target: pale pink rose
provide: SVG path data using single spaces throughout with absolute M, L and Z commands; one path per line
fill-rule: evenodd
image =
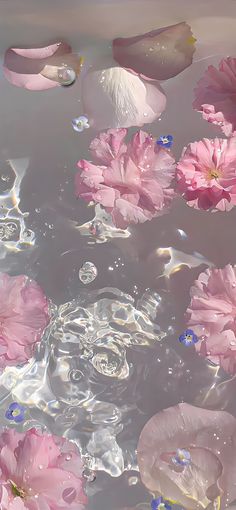
M 199 342 L 195 344 L 196 351 L 204 356 L 230 373 L 236 373 L 236 268 L 228 264 L 222 269 L 207 269 L 205 272 L 201 273 L 190 290 L 191 302 L 187 310 L 188 324 L 199 337 Z
M 124 140 L 127 130 L 123 129 L 117 129 L 102 133 L 92 142 L 90 147 L 93 157 L 98 161 L 99 165 L 81 159 L 77 164 L 81 171 L 76 175 L 75 184 L 77 198 L 81 197 L 88 202 L 93 201 L 102 205 L 108 213 L 111 213 L 114 224 L 120 228 L 125 228 L 132 223 L 142 223 L 164 212 L 165 208 L 170 205 L 174 195 L 170 185 L 174 175 L 175 167 L 174 159 L 170 152 L 158 146 L 149 134 L 141 131 L 137 132 L 126 146 Z
M 60 77 L 65 65 L 75 72 L 75 76 L 80 73 L 81 67 L 83 60 L 76 55 L 72 54 L 72 49 L 66 42 L 60 42 L 45 47 L 30 49 L 9 48 L 5 53 L 3 70 L 6 78 L 10 83 L 16 86 L 25 88 L 29 90 L 44 90 L 58 86 L 64 81 Z
M 16 365 L 25 362 L 32 357 L 35 345 L 40 339 L 45 328 L 49 322 L 49 304 L 42 290 L 36 282 L 23 275 L 17 276 L 9 276 L 8 274 L 0 273 L 0 366 L 3 368 L 9 365 Z
M 166 106 L 166 98 L 158 82 L 154 81 L 146 80 L 120 67 L 115 67 L 102 70 L 90 70 L 85 76 L 82 81 L 82 98 L 83 110 L 88 117 L 90 125 L 100 130 L 110 128 L 121 128 L 135 126 L 141 127 L 145 124 L 154 122 L 162 113 Z
M 0 504 L 1 510 L 82 510 L 87 501 L 83 488 L 82 463 L 79 453 L 75 445 L 67 440 L 53 435 L 43 434 L 35 429 L 28 430 L 24 433 L 19 433 L 12 429 L 7 431 L 3 431 L 0 436 L 0 465 L 1 473 Z
M 206 508 L 221 497 L 222 507 L 232 502 L 236 496 L 236 419 L 228 413 L 223 411 L 213 411 L 199 408 L 183 403 L 159 412 L 148 421 L 141 432 L 138 444 L 138 462 L 142 481 L 151 492 L 162 495 L 166 500 L 175 502 L 189 510 L 197 510 Z M 184 463 L 178 452 L 184 452 L 184 456 L 188 461 Z
M 236 203 L 236 136 L 229 139 L 218 139 L 210 140 L 206 138 L 198 142 L 191 143 L 184 149 L 177 167 L 177 189 L 184 197 L 189 205 L 198 209 L 226 211 L 230 210 Z
M 113 55 L 115 60 L 123 67 L 134 71 L 151 79 L 160 80 L 165 80 L 175 76 L 191 65 L 195 49 L 194 45 L 195 41 L 190 27 L 186 22 L 182 22 L 175 25 L 158 29 L 144 34 L 128 38 L 118 38 L 113 41 Z
M 215 66 L 209 66 L 204 75 L 198 83 L 195 92 L 195 99 L 193 103 L 193 108 L 201 112 L 202 112 L 203 118 L 209 122 L 220 126 L 227 137 L 231 135 L 236 131 L 236 58 L 229 57 L 221 60 L 218 70 Z

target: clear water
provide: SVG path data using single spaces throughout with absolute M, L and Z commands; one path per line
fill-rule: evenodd
M 221 266 L 236 262 L 236 209 L 226 215 L 205 214 L 188 208 L 183 201 L 177 201 L 168 215 L 124 231 L 113 228 L 100 209 L 88 208 L 82 200 L 77 201 L 74 196 L 73 183 L 77 160 L 87 156 L 87 148 L 95 133 L 88 129 L 82 136 L 72 130 L 71 120 L 81 114 L 79 79 L 72 87 L 53 89 L 46 92 L 31 92 L 11 86 L 0 73 L 0 270 L 15 274 L 24 273 L 37 280 L 51 300 L 54 319 L 32 361 L 23 368 L 7 368 L 0 378 L 1 416 L 3 424 L 5 409 L 14 398 L 27 406 L 28 416 L 21 428 L 26 429 L 34 425 L 72 439 L 81 447 L 87 467 L 89 508 L 99 510 L 114 510 L 149 503 L 150 495 L 140 483 L 135 452 L 140 431 L 148 419 L 159 410 L 183 401 L 198 405 L 235 412 L 235 405 L 231 391 L 225 397 L 223 379 L 219 392 L 214 388 L 220 381 L 217 370 L 179 345 L 177 339 L 184 326 L 184 313 L 189 297 L 189 287 L 202 268 L 211 265 Z M 0 44 L 2 57 L 7 47 L 38 46 L 63 38 L 90 62 L 99 63 L 111 61 L 111 42 L 114 37 L 133 35 L 186 20 L 191 26 L 198 43 L 193 65 L 184 72 L 163 85 L 167 98 L 167 108 L 161 119 L 148 127 L 156 137 L 170 131 L 175 139 L 174 155 L 178 158 L 184 145 L 205 136 L 212 137 L 212 128 L 192 110 L 193 88 L 206 66 L 229 54 L 235 55 L 236 2 L 211 0 L 88 0 L 0 0 Z M 87 260 L 94 265 L 87 284 L 81 277 L 81 268 Z

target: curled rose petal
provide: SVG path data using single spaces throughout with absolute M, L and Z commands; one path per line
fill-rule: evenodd
M 137 73 L 156 80 L 165 80 L 175 76 L 191 65 L 195 48 L 194 44 L 195 40 L 190 27 L 187 23 L 183 22 L 178 24 L 152 31 L 145 34 L 127 38 L 118 38 L 113 41 L 113 55 L 115 60 L 124 68 L 131 69 Z
M 184 149 L 180 160 L 177 166 L 177 189 L 184 197 L 189 205 L 199 209 L 210 210 L 226 211 L 230 210 L 236 203 L 236 136 L 228 140 L 215 138 L 214 140 L 204 139 L 198 142 L 191 143 Z
M 12 84 L 16 86 L 25 88 L 29 90 L 44 90 L 58 86 L 63 83 L 60 74 L 64 68 L 65 69 L 75 73 L 75 75 L 79 74 L 81 69 L 82 61 L 77 55 L 73 55 L 71 47 L 66 42 L 60 42 L 41 48 L 27 49 L 11 48 L 6 51 L 4 59 L 4 74 L 7 80 Z
M 75 179 L 76 196 L 81 197 L 88 202 L 93 201 L 102 205 L 111 216 L 115 225 L 120 228 L 124 228 L 133 223 L 142 223 L 163 213 L 170 205 L 174 197 L 174 192 L 171 186 L 175 169 L 175 162 L 171 153 L 156 144 L 150 135 L 141 131 L 135 134 L 129 143 L 125 144 L 124 139 L 127 130 L 121 129 L 112 129 L 102 133 L 91 142 L 91 151 L 95 158 L 99 161 L 100 165 L 96 165 L 88 161 L 80 160 L 78 166 L 80 170 Z
M 204 75 L 198 83 L 195 92 L 195 99 L 193 103 L 193 108 L 201 112 L 204 119 L 220 127 L 226 136 L 231 136 L 236 130 L 236 111 L 235 107 L 236 87 L 236 58 L 229 57 L 221 60 L 219 67 L 209 66 Z
M 166 106 L 166 98 L 158 83 L 147 81 L 119 67 L 116 67 L 103 70 L 92 70 L 87 73 L 82 81 L 82 95 L 83 109 L 89 119 L 90 125 L 92 125 L 97 129 L 118 128 L 122 128 L 134 126 L 142 126 L 147 123 L 151 123 L 160 117 Z
M 236 428 L 236 419 L 228 413 L 221 411 L 211 411 L 199 408 L 183 403 L 159 412 L 148 421 L 141 433 L 138 444 L 138 462 L 142 481 L 150 491 L 160 494 L 166 499 L 177 503 L 185 508 L 196 510 L 200 507 L 205 508 L 220 497 L 227 498 L 229 503 L 234 499 L 235 489 L 229 495 L 228 488 L 230 482 L 232 486 L 232 471 L 236 463 L 233 459 L 236 452 L 236 444 L 233 440 Z M 189 453 L 190 463 L 182 466 L 176 466 L 173 462 L 173 457 L 180 449 L 184 450 Z

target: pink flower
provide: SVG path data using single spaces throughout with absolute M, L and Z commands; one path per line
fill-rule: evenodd
M 221 366 L 225 370 L 231 374 L 236 373 L 236 271 L 236 267 L 228 265 L 221 269 L 208 269 L 199 275 L 198 279 L 194 284 L 190 290 L 191 302 L 187 311 L 188 319 L 188 323 L 194 331 L 200 338 L 201 341 L 194 345 L 198 353 L 206 357 L 216 364 Z
M 187 23 L 183 22 L 171 26 L 151 31 L 145 34 L 127 38 L 118 38 L 113 41 L 113 54 L 114 58 L 121 66 L 132 70 L 151 79 L 160 80 L 165 80 L 175 76 L 191 65 L 195 49 L 194 44 L 195 40 L 192 34 L 191 29 Z
M 142 131 L 137 132 L 127 145 L 123 142 L 127 132 L 126 128 L 125 129 L 109 130 L 93 140 L 90 147 L 93 157 L 98 163 L 94 164 L 85 160 L 79 160 L 78 167 L 82 170 L 76 176 L 75 184 L 77 197 L 81 197 L 88 202 L 93 201 L 102 205 L 107 212 L 111 213 L 114 224 L 120 228 L 125 228 L 131 223 L 142 223 L 162 213 L 164 208 L 171 203 L 174 193 L 169 187 L 173 178 L 175 166 L 173 157 L 170 152 L 156 145 L 154 140 L 149 135 Z
M 204 139 L 198 142 L 191 143 L 184 149 L 180 160 L 177 166 L 177 189 L 184 197 L 187 201 L 189 205 L 199 209 L 211 209 L 223 211 L 229 211 L 236 203 L 236 136 L 228 140 L 217 138 L 213 140 Z
M 138 462 L 142 480 L 146 487 L 153 493 L 161 495 L 167 500 L 172 501 L 189 510 L 205 509 L 212 503 L 222 500 L 222 507 L 231 503 L 236 496 L 236 419 L 228 413 L 223 411 L 212 411 L 195 407 L 188 404 L 183 403 L 159 412 L 149 420 L 142 430 L 138 444 Z M 177 462 L 183 451 L 190 460 L 186 465 Z
M 209 122 L 220 126 L 227 137 L 231 135 L 236 131 L 236 58 L 229 57 L 220 61 L 218 69 L 213 66 L 209 66 L 204 75 L 197 85 L 195 92 L 195 99 L 193 103 L 193 108 L 201 112 L 202 112 L 203 118 Z
M 136 126 L 140 127 L 147 123 L 151 123 L 160 117 L 166 106 L 166 98 L 158 82 L 154 81 L 146 80 L 122 68 L 116 67 L 100 70 L 92 70 L 87 73 L 82 81 L 82 98 L 83 110 L 88 117 L 90 124 L 97 129 L 118 128 Z
M 48 302 L 42 290 L 36 282 L 23 275 L 17 276 L 9 276 L 8 274 L 0 273 L 0 366 L 4 368 L 8 365 L 16 365 L 27 361 L 33 354 L 35 343 L 39 341 L 45 328 L 49 322 L 49 311 Z
M 30 49 L 11 48 L 6 51 L 4 59 L 4 74 L 7 80 L 14 85 L 31 90 L 43 90 L 55 87 L 60 85 L 65 77 L 70 78 L 69 74 L 73 75 L 76 79 L 76 75 L 80 73 L 82 63 L 82 59 L 72 53 L 71 47 L 66 42 L 60 42 L 45 47 Z
M 2 510 L 57 510 L 61 509 L 82 510 L 87 500 L 83 490 L 82 472 L 83 468 L 79 453 L 75 445 L 67 440 L 52 435 L 42 434 L 33 428 L 24 433 L 18 433 L 14 429 L 0 433 L 0 467 L 1 471 L 0 504 Z

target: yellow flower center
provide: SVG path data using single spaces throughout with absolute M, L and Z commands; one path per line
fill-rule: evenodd
M 208 169 L 208 179 L 210 180 L 214 179 L 218 179 L 221 175 L 220 171 L 219 170 L 219 169 L 214 168 L 210 169 L 212 168 Z
M 19 409 L 14 409 L 16 410 L 13 410 L 11 414 L 12 414 L 13 417 L 19 416 L 21 412 Z
M 194 36 L 191 36 L 186 40 L 187 44 L 192 45 L 194 45 L 197 40 Z
M 27 494 L 25 490 L 19 487 L 11 480 L 9 480 L 9 481 L 11 485 L 12 494 L 17 497 L 19 497 L 23 499 L 27 496 Z

